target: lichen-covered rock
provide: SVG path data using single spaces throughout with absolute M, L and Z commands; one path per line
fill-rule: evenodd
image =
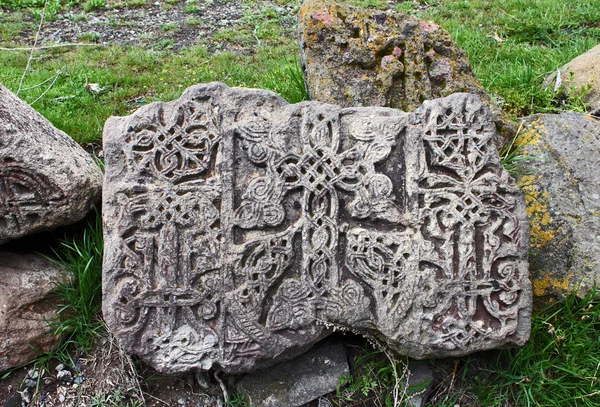
M 547 77 L 544 83 L 546 87 L 550 86 L 555 87 L 557 79 L 559 80 L 559 86 L 562 86 L 569 91 L 575 92 L 581 95 L 584 102 L 588 104 L 592 114 L 600 116 L 600 45 L 597 45 L 583 54 L 575 58 L 560 68 L 560 77 L 557 78 L 557 71 Z
M 573 290 L 577 290 L 581 294 L 588 292 L 595 282 L 600 284 L 600 176 L 597 170 L 600 166 L 600 122 L 589 116 L 576 113 L 565 113 L 558 115 L 546 114 L 529 117 L 525 121 L 525 129 L 516 141 L 525 145 L 521 153 L 532 158 L 519 163 L 520 176 L 518 183 L 524 193 L 531 227 L 531 237 L 530 264 L 535 298 L 540 305 L 550 302 Z
M 493 102 L 473 73 L 467 56 L 455 43 L 449 33 L 434 22 L 418 20 L 414 16 L 351 7 L 330 0 L 306 0 L 301 9 L 299 23 L 301 59 L 307 91 L 311 99 L 346 107 L 357 106 L 386 106 L 407 111 L 413 111 L 426 100 L 447 96 L 459 92 L 473 93 L 481 97 L 485 105 L 493 111 L 498 132 L 501 137 L 495 141 L 498 146 L 503 146 L 514 137 L 517 128 L 507 115 Z
M 495 132 L 492 116 L 475 95 L 461 94 L 427 102 L 413 114 L 387 108 L 346 108 L 313 101 L 290 105 L 270 91 L 234 88 L 214 83 L 189 88 L 178 101 L 146 105 L 130 117 L 108 119 L 104 133 L 106 172 L 103 200 L 105 242 L 103 311 L 107 323 L 124 346 L 163 373 L 202 370 L 217 366 L 228 372 L 242 372 L 299 354 L 327 333 L 324 327 L 334 325 L 378 338 L 400 353 L 419 358 L 455 355 L 511 344 L 523 344 L 529 336 L 531 293 L 527 267 L 528 227 L 524 198 L 501 164 L 492 142 Z
M 56 128 L 47 120 L 6 88 L 0 85 L 0 244 L 12 239 L 74 223 L 83 218 L 95 202 L 100 199 L 102 182 L 102 172 L 89 155 L 70 137 Z
M 48 324 L 56 316 L 56 296 L 54 292 L 55 286 L 61 277 L 62 272 L 56 265 L 40 256 L 31 254 L 24 255 L 0 252 L 0 372 L 29 362 L 42 352 L 51 350 L 58 342 L 60 336 L 51 334 Z

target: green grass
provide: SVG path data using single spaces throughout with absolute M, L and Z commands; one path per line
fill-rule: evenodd
M 465 50 L 471 61 L 475 73 L 487 90 L 502 97 L 506 101 L 505 109 L 514 117 L 527 115 L 538 112 L 554 112 L 565 108 L 551 90 L 543 91 L 541 84 L 546 76 L 573 58 L 600 43 L 600 0 L 535 0 L 512 0 L 496 1 L 474 0 L 441 0 L 420 15 L 434 20 L 449 30 L 459 45 Z
M 285 47 L 260 48 L 255 55 L 246 56 L 223 53 L 210 55 L 202 46 L 188 49 L 174 54 L 160 49 L 126 48 L 115 47 L 87 47 L 74 50 L 67 48 L 40 53 L 44 59 L 34 61 L 32 67 L 25 79 L 24 88 L 35 86 L 55 76 L 57 72 L 62 71 L 53 86 L 34 106 L 56 126 L 82 144 L 100 141 L 104 121 L 111 115 L 126 115 L 139 106 L 136 101 L 142 100 L 146 103 L 159 100 L 177 99 L 185 88 L 198 83 L 220 81 L 232 86 L 262 87 L 279 93 L 291 103 L 307 99 L 296 53 Z M 27 63 L 28 54 L 24 52 L 0 52 L 0 82 L 13 91 L 18 89 L 19 81 Z M 40 86 L 23 92 L 18 95 L 29 103 L 37 99 L 48 87 Z M 101 95 L 93 95 L 85 87 L 85 83 L 96 83 L 109 90 Z M 174 43 L 156 44 L 165 50 Z
M 89 221 L 88 226 L 80 237 L 66 237 L 62 243 L 62 248 L 56 252 L 57 258 L 56 262 L 65 268 L 65 279 L 56 285 L 57 294 L 61 299 L 58 305 L 58 319 L 50 323 L 53 333 L 61 335 L 61 341 L 57 349 L 46 357 L 57 357 L 62 360 L 68 360 L 70 352 L 74 349 L 86 351 L 91 349 L 99 333 L 105 329 L 101 316 L 102 257 L 103 251 L 102 220 L 98 211 L 93 220 Z

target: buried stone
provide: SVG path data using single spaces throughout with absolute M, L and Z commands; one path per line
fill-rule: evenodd
M 462 355 L 479 350 L 524 343 L 529 336 L 531 292 L 527 266 L 528 226 L 524 201 L 513 180 L 502 167 L 492 142 L 495 132 L 492 116 L 475 95 L 459 94 L 426 102 L 413 114 L 387 108 L 345 108 L 313 101 L 291 105 L 270 91 L 226 87 L 218 82 L 189 88 L 178 101 L 146 105 L 131 116 L 107 120 L 104 132 L 106 167 L 103 213 L 105 222 L 104 314 L 108 324 L 125 347 L 162 372 L 173 373 L 218 367 L 228 372 L 244 372 L 298 355 L 326 335 L 332 325 L 382 340 L 397 352 L 417 358 Z

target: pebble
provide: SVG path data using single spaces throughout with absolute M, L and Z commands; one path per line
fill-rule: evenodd
M 56 366 L 55 370 L 58 372 L 62 371 L 63 369 L 64 371 L 64 364 L 60 364 Z
M 58 372 L 57 377 L 58 380 L 69 381 L 72 379 L 72 376 L 70 371 L 66 370 L 62 370 Z
M 65 400 L 65 396 L 62 394 L 60 394 L 59 396 L 59 400 L 62 404 Z
M 187 399 L 185 398 L 182 398 L 178 399 L 178 404 L 181 405 L 186 405 L 187 403 Z
M 36 369 L 31 369 L 30 371 L 29 369 L 27 376 L 31 379 L 37 379 L 39 376 L 39 371 Z

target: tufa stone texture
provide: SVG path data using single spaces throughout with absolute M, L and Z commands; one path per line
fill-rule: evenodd
M 103 174 L 100 169 L 86 152 L 69 136 L 56 128 L 47 120 L 6 88 L 0 85 L 0 244 L 12 239 L 74 223 L 82 219 L 92 207 L 95 201 L 100 201 Z
M 574 290 L 583 295 L 600 282 L 600 177 L 597 170 L 600 166 L 600 123 L 597 119 L 579 113 L 565 113 L 558 115 L 548 114 L 532 116 L 525 120 L 525 129 L 515 142 L 523 145 L 521 154 L 532 157 L 525 161 L 519 161 L 520 176 L 518 183 L 525 195 L 531 228 L 531 239 L 530 262 L 534 296 L 538 305 L 548 304 Z
M 423 21 L 407 15 L 351 7 L 334 1 L 316 0 L 306 0 L 300 10 L 299 33 L 302 65 L 307 91 L 311 99 L 346 107 L 359 106 L 385 106 L 408 111 L 415 110 L 426 100 L 447 96 L 457 92 L 471 93 L 480 96 L 486 106 L 492 110 L 500 137 L 495 141 L 498 146 L 504 146 L 513 139 L 517 129 L 515 124 L 491 99 L 473 73 L 467 56 L 455 43 L 447 31 L 432 21 Z
M 58 269 L 56 265 L 40 256 L 31 254 L 22 255 L 0 252 L 0 339 L 0 372 L 29 362 L 43 352 L 53 349 L 58 343 L 59 335 L 51 335 L 48 324 L 56 315 L 54 288 L 62 275 L 62 270 Z
M 103 211 L 105 240 L 103 312 L 107 322 L 124 347 L 164 373 L 204 370 L 217 366 L 228 372 L 244 372 L 298 355 L 329 332 L 324 327 L 335 326 L 376 337 L 400 353 L 419 358 L 458 355 L 510 344 L 523 344 L 529 336 L 531 293 L 527 267 L 528 227 L 523 196 L 502 166 L 492 142 L 495 132 L 491 114 L 474 95 L 462 94 L 427 102 L 413 114 L 387 108 L 346 108 L 313 101 L 290 105 L 273 92 L 227 87 L 216 82 L 187 89 L 179 100 L 145 106 L 129 117 L 108 119 L 104 133 L 106 168 Z
M 597 116 L 600 114 L 600 45 L 598 45 L 564 65 L 560 70 L 560 78 L 559 87 L 561 83 L 567 90 L 583 90 L 583 101 L 589 105 L 591 113 Z M 556 85 L 557 73 L 555 72 L 546 78 L 543 86 L 547 87 Z

